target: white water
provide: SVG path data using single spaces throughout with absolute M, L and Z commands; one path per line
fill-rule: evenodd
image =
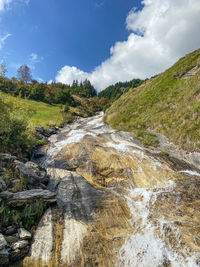
M 127 267 L 158 267 L 170 262 L 172 267 L 199 267 L 198 263 L 196 261 L 199 255 L 191 254 L 187 248 L 181 248 L 180 231 L 179 229 L 175 227 L 173 223 L 167 221 L 162 218 L 158 219 L 155 226 L 149 218 L 151 214 L 149 206 L 154 204 L 159 194 L 168 190 L 172 190 L 175 185 L 172 185 L 166 188 L 158 189 L 158 191 L 141 188 L 138 188 L 131 190 L 129 195 L 126 199 L 132 214 L 132 220 L 133 228 L 135 233 L 128 237 L 125 242 L 119 253 L 118 263 L 115 265 L 118 267 L 126 266 Z M 175 248 L 170 245 L 166 247 L 166 243 L 163 240 L 168 241 L 167 232 L 171 229 L 175 233 L 177 244 Z M 162 241 L 158 235 L 159 231 L 162 239 Z M 140 200 L 134 200 L 139 198 L 140 196 Z
M 187 170 L 183 170 L 179 172 L 184 173 L 191 175 L 198 176 L 200 176 L 200 173 L 195 171 Z

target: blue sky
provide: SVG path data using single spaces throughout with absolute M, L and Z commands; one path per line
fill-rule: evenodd
M 176 61 L 179 57 L 200 47 L 200 0 L 74 0 L 0 0 L 0 62 L 5 62 L 8 70 L 7 77 L 16 76 L 17 68 L 23 64 L 27 64 L 31 67 L 33 78 L 47 82 L 51 80 L 66 83 L 71 83 L 73 79 L 82 80 L 86 78 L 90 79 L 98 91 L 115 82 L 130 80 L 134 78 L 143 78 L 150 77 L 164 70 Z
M 11 34 L 7 39 L 0 53 L 1 59 L 5 61 L 8 71 L 8 76 L 16 76 L 16 70 L 19 65 L 26 63 L 32 67 L 32 72 L 34 79 L 39 77 L 46 81 L 54 79 L 58 70 L 65 65 L 75 66 L 88 72 L 92 70 L 109 56 L 110 48 L 116 41 L 121 41 L 126 40 L 128 36 L 128 32 L 125 28 L 125 24 L 126 16 L 133 6 L 138 6 L 140 1 L 124 0 L 106 0 L 102 1 L 94 0 L 36 0 L 32 0 L 27 4 L 22 1 L 18 1 L 11 3 L 8 9 L 3 11 L 1 15 L 0 29 L 2 34 Z

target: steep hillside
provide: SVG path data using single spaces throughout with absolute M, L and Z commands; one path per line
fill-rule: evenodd
M 118 99 L 121 95 L 129 90 L 129 88 L 133 88 L 138 86 L 143 83 L 143 81 L 139 79 L 134 79 L 128 82 L 119 82 L 113 85 L 111 85 L 106 88 L 99 93 L 98 95 L 101 99 L 103 97 L 111 101 L 112 102 Z
M 137 88 L 131 89 L 117 100 L 105 113 L 104 120 L 114 128 L 127 131 L 134 131 L 135 137 L 142 141 L 147 146 L 152 145 L 156 146 L 158 143 L 157 137 L 152 132 L 152 131 L 166 135 L 172 142 L 189 151 L 195 150 L 200 151 L 200 48 L 182 58 L 169 69 L 157 76 L 147 81 Z

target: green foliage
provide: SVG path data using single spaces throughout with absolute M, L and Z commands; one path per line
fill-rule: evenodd
M 111 105 L 109 102 L 108 104 L 106 104 L 103 108 L 104 113 Z
M 83 97 L 93 97 L 97 95 L 97 93 L 95 89 L 92 85 L 89 80 L 86 79 L 86 80 L 80 83 L 76 80 L 74 80 L 72 85 L 73 86 L 69 87 L 71 94 L 76 95 Z
M 70 104 L 74 102 L 74 100 L 70 93 L 68 89 L 58 89 L 55 93 L 55 102 L 57 103 L 66 104 L 66 103 L 70 105 Z
M 128 82 L 119 82 L 114 85 L 112 85 L 108 87 L 102 91 L 98 94 L 99 97 L 103 97 L 111 101 L 112 102 L 117 100 L 121 95 L 129 90 L 129 88 L 133 88 L 137 87 L 142 84 L 143 81 L 139 79 L 134 79 Z
M 1 63 L 0 66 L 0 77 L 3 77 L 4 78 L 7 71 L 5 63 Z
M 31 109 L 21 106 L 19 102 L 15 99 L 10 99 L 3 100 L 0 96 L 0 152 L 7 152 L 7 151 L 16 153 L 20 153 L 23 151 L 29 152 L 33 144 L 34 140 L 30 138 L 28 128 L 28 117 L 32 115 L 33 111 Z
M 36 226 L 47 207 L 47 204 L 40 200 L 37 200 L 33 203 L 28 203 L 26 204 L 22 207 L 9 206 L 6 202 L 7 201 L 2 201 L 0 204 L 0 224 L 4 226 L 10 225 L 13 224 L 17 226 L 20 226 L 20 222 L 22 222 L 24 227 L 28 229 L 29 229 L 33 226 Z
M 133 90 L 131 89 L 120 97 L 106 112 L 105 121 L 111 124 L 112 127 L 122 130 L 133 131 L 138 138 L 146 144 L 150 144 L 148 129 L 154 130 L 156 132 L 166 135 L 171 141 L 185 149 L 190 150 L 200 150 L 200 107 L 199 103 L 200 91 L 200 70 L 193 77 L 186 79 L 181 78 L 187 71 L 198 65 L 200 60 L 200 50 L 196 50 L 196 51 L 180 59 L 176 64 L 166 71 L 147 81 L 137 88 Z
M 43 84 L 35 83 L 32 87 L 30 95 L 30 98 L 35 100 L 44 101 L 45 99 L 45 89 L 46 89 L 44 85 Z

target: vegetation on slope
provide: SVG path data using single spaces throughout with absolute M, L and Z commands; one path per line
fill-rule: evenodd
M 108 86 L 108 87 L 101 91 L 98 95 L 99 97 L 103 97 L 113 102 L 119 98 L 123 93 L 127 92 L 130 88 L 134 88 L 140 85 L 143 81 L 139 79 L 134 79 L 128 82 L 119 82 L 113 85 Z
M 148 130 L 151 130 L 166 135 L 172 142 L 189 151 L 194 150 L 200 151 L 200 49 L 189 54 L 182 58 L 174 65 L 169 69 L 154 78 L 147 81 L 140 86 L 134 89 L 131 89 L 115 102 L 113 104 L 107 111 L 103 119 L 113 127 L 122 130 L 134 132 L 136 138 L 142 141 L 147 146 L 152 145 L 156 146 L 158 143 L 157 137 Z M 193 76 L 186 79 L 182 77 L 195 66 L 197 71 Z

